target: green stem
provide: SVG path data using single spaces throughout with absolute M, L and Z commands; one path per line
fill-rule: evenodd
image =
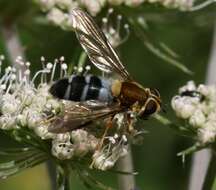
M 72 170 L 69 164 L 65 164 L 61 165 L 58 165 L 57 168 L 57 190 L 72 190 L 72 179 L 71 174 L 72 176 Z
M 57 185 L 56 172 L 56 168 L 55 164 L 52 160 L 48 160 L 46 163 L 48 173 L 50 180 L 51 190 L 57 190 Z
M 182 135 L 183 136 L 187 137 L 191 137 L 193 138 L 196 134 L 196 132 L 195 132 L 188 127 L 180 125 L 174 123 L 166 117 L 161 115 L 162 114 L 156 114 L 155 116 L 154 114 L 154 119 L 155 119 L 162 124 L 171 128 L 171 129 L 175 129 L 173 130 L 177 131 L 177 133 Z
M 87 57 L 87 54 L 83 51 L 80 56 L 79 58 L 78 67 L 84 67 Z
M 212 190 L 213 185 L 216 174 L 216 159 L 214 154 L 212 154 L 209 166 L 208 167 L 207 173 L 205 177 L 203 186 L 202 190 Z
M 196 144 L 190 147 L 183 151 L 178 153 L 177 156 L 183 156 L 191 154 L 202 149 L 206 147 L 206 145 L 198 143 L 196 143 Z

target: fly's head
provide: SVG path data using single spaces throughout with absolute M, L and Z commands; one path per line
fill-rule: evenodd
M 148 88 L 147 87 L 146 91 L 148 95 L 148 97 L 146 101 L 144 102 L 143 103 L 139 112 L 138 115 L 141 119 L 145 119 L 149 117 L 151 115 L 155 113 L 156 113 L 161 110 L 161 100 L 160 95 L 158 91 L 159 90 Z

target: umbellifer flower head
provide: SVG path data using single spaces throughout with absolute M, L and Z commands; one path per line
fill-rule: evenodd
M 185 120 L 191 129 L 195 132 L 197 141 L 203 145 L 215 142 L 216 134 L 216 85 L 208 85 L 200 84 L 197 87 L 193 81 L 189 81 L 187 84 L 179 89 L 179 94 L 173 97 L 171 104 L 177 116 L 182 119 Z
M 57 160 L 63 161 L 66 160 L 74 160 L 79 159 L 88 160 L 87 165 L 102 170 L 106 170 L 114 166 L 117 160 L 121 157 L 127 154 L 128 132 L 125 126 L 127 116 L 124 114 L 117 114 L 114 120 L 116 124 L 113 130 L 104 134 L 105 128 L 97 125 L 90 127 L 82 128 L 63 133 L 58 134 L 50 132 L 49 128 L 52 127 L 52 120 L 63 114 L 67 106 L 76 106 L 76 103 L 60 100 L 53 97 L 49 92 L 50 86 L 53 82 L 53 80 L 57 74 L 61 77 L 68 76 L 66 63 L 64 57 L 54 60 L 55 63 L 47 62 L 43 56 L 41 59 L 42 65 L 42 69 L 36 72 L 31 79 L 30 73 L 26 71 L 30 69 L 30 62 L 24 63 L 20 57 L 18 60 L 23 65 L 29 65 L 24 72 L 8 66 L 0 79 L 0 114 L 0 129 L 12 133 L 15 139 L 21 142 L 26 140 L 31 144 L 31 139 L 35 139 L 41 143 L 33 145 L 44 151 L 44 147 L 48 142 L 50 148 L 46 148 L 47 153 L 53 156 Z M 84 70 L 82 67 L 82 74 L 90 70 L 88 65 Z M 22 136 L 24 131 L 28 133 L 28 135 Z M 60 74 L 57 73 L 57 66 L 60 70 Z M 81 68 L 74 71 L 78 73 Z M 135 123 L 135 118 L 131 117 Z

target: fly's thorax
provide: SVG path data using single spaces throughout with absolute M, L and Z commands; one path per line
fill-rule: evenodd
M 112 95 L 117 98 L 117 96 L 118 98 L 121 92 L 122 85 L 122 81 L 118 80 L 114 80 L 112 83 L 111 88 Z
M 120 102 L 122 106 L 125 106 L 129 108 L 134 112 L 138 114 L 140 117 L 145 119 L 147 117 L 154 113 L 155 113 L 160 110 L 161 105 L 161 101 L 159 92 L 155 89 L 147 88 L 145 88 L 138 83 L 131 81 L 133 82 L 127 81 L 121 81 L 117 80 L 112 83 L 112 92 L 113 96 L 117 98 Z
M 144 88 L 138 84 L 134 82 L 130 82 L 125 81 L 123 82 L 119 81 L 115 81 L 112 86 L 112 92 L 114 96 L 118 98 L 122 105 L 129 107 L 131 107 L 133 104 L 138 103 L 138 105 L 143 105 L 144 103 L 147 99 L 149 95 L 148 94 Z

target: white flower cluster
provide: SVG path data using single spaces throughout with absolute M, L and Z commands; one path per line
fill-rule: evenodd
M 64 61 L 64 56 L 52 63 L 46 63 L 44 57 L 41 58 L 43 68 L 35 73 L 30 80 L 30 62 L 24 62 L 21 57 L 18 57 L 16 61 L 20 66 L 21 70 L 8 66 L 5 70 L 0 79 L 0 130 L 9 130 L 18 131 L 22 134 L 22 129 L 27 130 L 36 135 L 41 139 L 50 141 L 52 147 L 51 150 L 52 155 L 61 160 L 77 158 L 82 158 L 87 155 L 87 156 L 92 155 L 92 167 L 103 170 L 110 169 L 119 158 L 127 153 L 126 145 L 128 141 L 125 134 L 116 130 L 115 134 L 104 133 L 105 128 L 101 128 L 101 130 L 97 130 L 96 134 L 94 130 L 91 133 L 91 127 L 88 131 L 85 129 L 79 129 L 60 134 L 52 133 L 49 130 L 50 125 L 52 125 L 52 119 L 59 116 L 57 114 L 63 114 L 65 108 L 68 104 L 63 100 L 56 100 L 49 92 L 50 85 L 56 75 L 56 68 L 60 67 L 59 77 L 61 78 L 69 75 L 67 71 L 67 65 Z M 124 117 L 120 117 L 122 122 L 117 121 L 118 129 L 122 129 L 122 126 Z M 78 73 L 84 71 L 83 68 L 79 68 L 75 67 L 74 70 Z M 1 66 L 5 56 L 0 56 L 0 73 L 1 71 Z M 35 86 L 35 82 L 39 78 L 39 85 Z M 15 139 L 22 141 L 22 137 L 18 136 Z M 86 65 L 86 72 L 91 68 Z
M 119 5 L 124 4 L 128 6 L 134 7 L 139 5 L 145 1 L 143 0 L 95 0 L 91 1 L 87 0 L 35 0 L 40 6 L 41 4 L 41 8 L 46 11 L 58 8 L 59 10 L 71 12 L 69 11 L 75 7 L 82 7 L 86 8 L 89 13 L 93 16 L 96 16 L 102 9 L 104 7 L 108 4 L 115 6 Z
M 98 139 L 84 130 L 80 129 L 76 130 L 74 130 L 74 131 L 61 134 L 57 134 L 55 138 L 52 142 L 52 154 L 58 158 L 62 160 L 69 159 L 73 158 L 74 156 L 78 157 L 82 157 L 86 155 L 87 153 L 95 151 L 99 142 Z
M 41 7 L 46 11 L 47 11 L 47 19 L 52 23 L 60 27 L 65 30 L 74 30 L 73 25 L 73 19 L 71 15 L 73 15 L 71 13 L 75 7 L 78 7 L 78 3 L 77 3 L 70 1 L 68 1 L 72 3 L 70 5 L 65 3 L 65 5 L 68 5 L 66 11 L 65 9 L 66 7 L 62 5 L 60 7 L 59 3 L 59 0 L 53 1 L 51 4 L 50 0 L 49 1 L 41 0 L 40 3 Z M 104 33 L 109 41 L 113 47 L 116 47 L 123 43 L 128 39 L 129 35 L 129 25 L 127 24 L 123 24 L 122 21 L 122 16 L 120 15 L 116 16 L 116 23 L 111 22 L 110 16 L 111 18 L 114 9 L 110 8 L 107 13 L 106 17 L 102 18 L 102 26 L 101 28 Z M 87 5 L 91 4 L 88 1 Z M 63 2 L 60 1 L 62 4 Z M 96 2 L 98 1 L 93 1 Z M 48 3 L 47 5 L 45 4 Z
M 93 159 L 92 166 L 101 170 L 105 170 L 113 167 L 117 160 L 121 157 L 126 155 L 128 151 L 127 148 L 127 139 L 125 135 L 122 135 L 120 138 L 116 133 L 114 136 L 106 137 L 108 139 L 109 143 L 108 143 L 104 146 L 103 146 L 101 150 L 96 150 L 93 155 Z
M 195 0 L 90 0 L 39 0 L 33 0 L 40 5 L 43 10 L 51 12 L 48 14 L 53 16 L 50 16 L 56 19 L 52 21 L 54 21 L 58 23 L 66 18 L 68 13 L 75 7 L 82 7 L 86 9 L 92 16 L 96 16 L 107 4 L 113 6 L 125 5 L 131 7 L 136 7 L 140 5 L 145 2 L 150 3 L 158 3 L 168 8 L 176 8 L 182 10 L 189 10 L 193 7 L 194 1 Z
M 193 129 L 197 134 L 198 141 L 204 144 L 215 142 L 216 138 L 216 86 L 214 85 L 209 85 L 209 86 L 201 84 L 197 87 L 193 81 L 189 81 L 187 84 L 179 89 L 179 95 L 173 97 L 171 104 L 177 116 L 182 119 L 186 120 Z
M 104 141 L 107 141 L 102 148 L 95 151 L 93 155 L 93 161 L 91 165 L 92 167 L 97 168 L 101 170 L 106 170 L 113 167 L 118 159 L 121 157 L 125 156 L 128 152 L 128 148 L 127 143 L 128 145 L 128 140 L 125 134 L 119 133 L 121 134 L 114 133 L 113 135 L 107 136 L 105 137 Z M 124 114 L 117 114 L 115 117 L 116 122 L 118 131 L 125 130 L 126 128 L 125 124 L 126 120 L 126 118 Z M 131 118 L 133 122 L 137 122 L 135 118 Z

